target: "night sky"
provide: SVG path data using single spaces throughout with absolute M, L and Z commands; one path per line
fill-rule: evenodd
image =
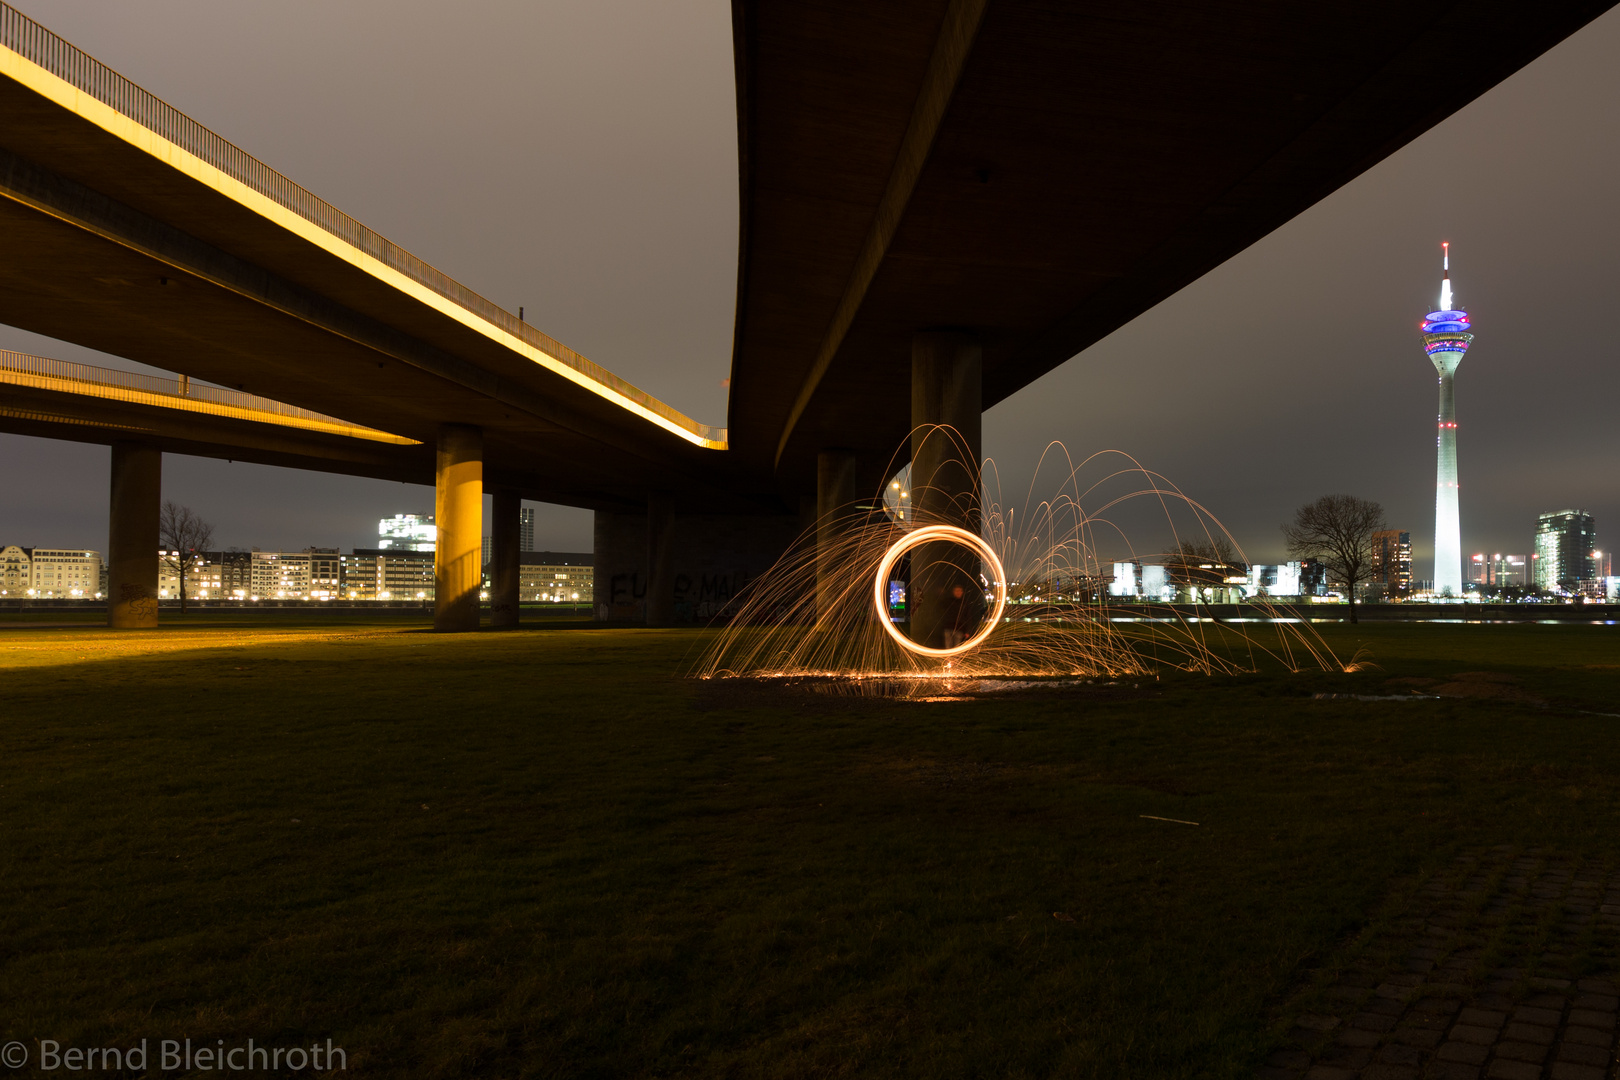
M 1440 240 L 1452 242 L 1455 298 L 1472 313 L 1476 338 L 1457 379 L 1464 551 L 1528 552 L 1537 512 L 1578 506 L 1596 515 L 1600 545 L 1620 543 L 1620 384 L 1608 315 L 1620 276 L 1620 73 L 1620 11 L 1612 12 L 1369 173 L 986 415 L 985 446 L 1021 505 L 1033 462 L 1050 439 L 1076 453 L 1125 450 L 1210 508 L 1256 562 L 1283 558 L 1278 525 L 1300 504 L 1336 491 L 1381 501 L 1393 526 L 1411 530 L 1421 578 L 1432 558 L 1436 377 L 1420 346 L 1418 323 L 1438 298 Z M 737 174 L 729 5 L 723 0 L 440 4 L 360 2 L 229 5 L 201 1 L 24 3 L 24 12 L 347 212 L 584 354 L 704 422 L 724 423 L 736 278 Z M 432 489 L 172 456 L 165 459 L 165 495 L 211 518 L 221 547 L 371 546 L 379 516 L 432 510 Z M 10 483 L 0 487 L 0 542 L 105 549 L 108 452 L 105 448 L 0 435 Z M 536 540 L 541 548 L 590 550 L 590 513 L 546 506 Z M 132 368 L 73 346 L 0 326 L 0 347 Z

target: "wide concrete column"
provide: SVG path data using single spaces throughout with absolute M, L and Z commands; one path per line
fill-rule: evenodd
M 434 629 L 445 633 L 477 630 L 480 613 L 479 596 L 482 574 L 482 516 L 483 498 L 481 429 L 473 425 L 445 424 L 440 429 L 437 451 L 435 516 L 437 528 L 435 559 L 435 598 Z
M 852 528 L 858 513 L 854 508 L 857 498 L 858 459 L 853 450 L 825 449 L 818 453 L 817 467 L 816 526 L 816 615 L 818 622 L 827 619 L 833 610 L 840 585 L 835 558 L 837 541 Z
M 982 524 L 980 482 L 982 435 L 982 347 L 974 335 L 958 331 L 919 332 L 913 339 L 911 404 L 912 444 L 910 503 L 916 525 L 951 524 L 978 535 Z M 907 601 L 911 638 L 930 647 L 947 647 L 970 635 L 979 624 L 984 608 L 980 558 L 962 546 L 948 543 L 930 543 L 913 549 Z
M 153 446 L 130 442 L 115 442 L 111 448 L 110 501 L 108 556 L 108 625 L 113 628 L 156 628 L 158 619 L 158 579 L 159 511 L 161 496 L 161 452 Z
M 648 516 L 647 581 L 645 600 L 645 616 L 647 626 L 668 626 L 674 623 L 674 595 L 673 550 L 675 518 L 673 497 L 656 493 L 648 498 Z
M 492 575 L 491 622 L 497 628 L 518 626 L 520 621 L 520 527 L 521 499 L 515 492 L 496 490 L 492 498 Z

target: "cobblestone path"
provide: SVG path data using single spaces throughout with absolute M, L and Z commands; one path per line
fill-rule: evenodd
M 1616 1080 L 1615 1033 L 1620 991 L 1620 872 L 1560 854 L 1499 848 L 1463 857 L 1422 884 L 1399 912 L 1352 942 L 1293 1002 L 1287 1043 L 1258 1071 L 1259 1080 L 1482 1080 Z

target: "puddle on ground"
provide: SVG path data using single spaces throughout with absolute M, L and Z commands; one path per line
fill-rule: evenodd
M 1141 690 L 1142 680 L 1127 681 L 1074 677 L 1044 678 L 985 677 L 959 678 L 952 677 L 866 678 L 809 677 L 781 681 L 800 689 L 827 696 L 847 698 L 874 698 L 922 702 L 965 701 L 988 697 L 1037 692 L 1071 692 L 1077 690 Z

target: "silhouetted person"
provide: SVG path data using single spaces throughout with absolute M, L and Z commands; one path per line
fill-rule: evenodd
M 954 648 L 962 644 L 969 635 L 969 629 L 966 624 L 968 617 L 968 605 L 964 587 L 959 584 L 952 587 L 946 606 L 943 633 L 943 648 Z

